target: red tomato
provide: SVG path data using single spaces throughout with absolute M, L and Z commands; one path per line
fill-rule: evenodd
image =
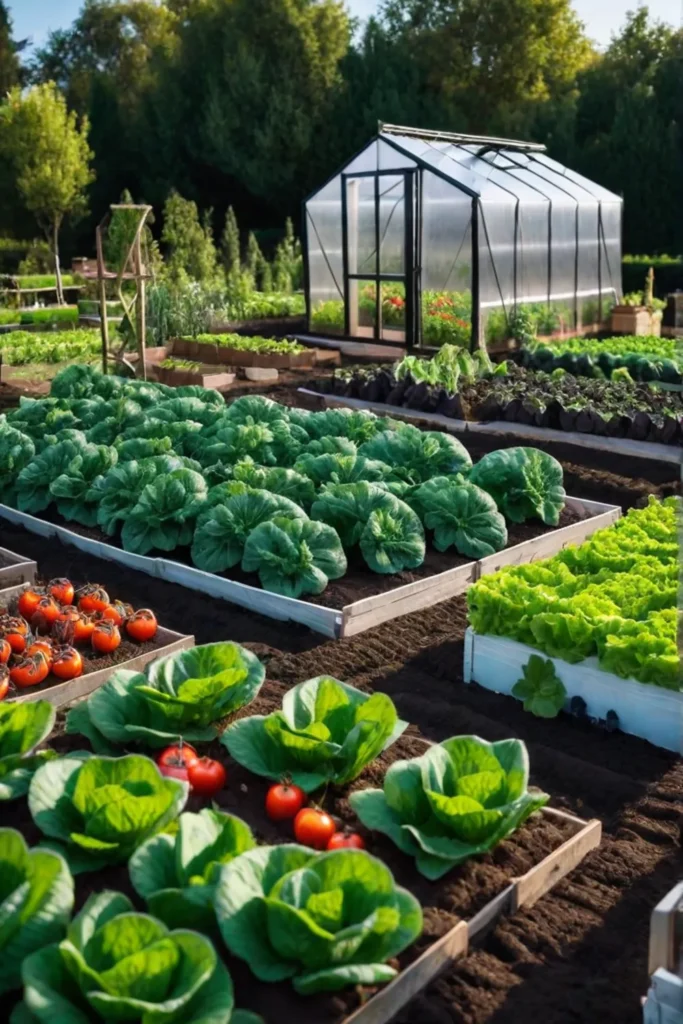
M 48 585 L 48 594 L 54 598 L 60 605 L 72 605 L 74 598 L 74 588 L 71 582 L 65 578 L 57 578 L 50 581 Z
M 52 642 L 49 638 L 39 637 L 28 646 L 25 653 L 30 657 L 38 653 L 42 653 L 46 659 L 50 668 L 53 657 L 53 646 Z
M 79 592 L 78 607 L 80 611 L 90 614 L 97 612 L 102 612 L 110 603 L 108 594 L 101 586 L 91 584 L 82 588 Z
M 311 807 L 300 810 L 294 820 L 294 834 L 297 842 L 318 850 L 324 850 L 336 829 L 333 819 L 326 813 L 318 809 Z
M 0 666 L 5 665 L 8 661 L 12 653 L 12 648 L 9 642 L 4 637 L 0 637 Z
M 10 677 L 13 683 L 19 688 L 26 688 L 37 685 L 45 680 L 49 672 L 49 665 L 45 656 L 41 651 L 30 657 L 25 657 L 10 669 Z
M 166 776 L 188 781 L 188 766 L 199 759 L 196 750 L 189 744 L 183 742 L 179 744 L 170 746 L 163 750 L 157 759 L 157 764 L 162 774 Z
M 27 637 L 29 633 L 28 623 L 22 617 L 8 616 L 3 616 L 0 620 L 0 636 L 7 640 L 15 654 L 19 654 L 23 653 L 27 645 Z
M 207 757 L 201 757 L 191 762 L 188 766 L 188 779 L 193 791 L 203 796 L 212 796 L 225 786 L 227 774 L 225 769 L 221 763 Z
M 91 640 L 93 649 L 100 653 L 110 653 L 117 649 L 121 642 L 121 636 L 118 628 L 112 621 L 104 620 L 94 626 Z
M 121 627 L 126 619 L 133 614 L 133 610 L 132 606 L 117 600 L 108 605 L 98 616 L 101 620 L 105 620 L 112 621 L 116 626 Z
M 85 643 L 91 640 L 95 627 L 95 622 L 93 618 L 86 614 L 79 614 L 78 619 L 74 620 L 73 627 L 73 643 Z
M 60 608 L 56 621 L 59 622 L 76 622 L 82 615 L 74 605 L 68 605 Z
M 73 646 L 63 646 L 56 649 L 53 660 L 52 671 L 59 678 L 63 680 L 69 680 L 82 675 L 83 669 L 83 664 L 81 655 Z
M 361 836 L 357 833 L 351 832 L 335 832 L 331 837 L 327 845 L 326 849 L 331 850 L 351 848 L 360 849 L 365 849 L 365 843 Z
M 17 603 L 17 607 L 20 614 L 23 618 L 30 622 L 33 617 L 40 602 L 45 595 L 40 589 L 30 586 L 20 594 Z
M 59 605 L 53 597 L 49 596 L 45 596 L 39 602 L 34 612 L 34 616 L 35 622 L 47 628 L 51 627 L 55 622 L 59 620 L 62 611 Z
M 270 786 L 267 794 L 265 806 L 268 817 L 274 821 L 281 821 L 293 818 L 297 815 L 306 802 L 306 795 L 301 788 L 286 781 Z
M 6 665 L 0 665 L 0 701 L 4 699 L 7 694 L 9 687 L 10 676 L 9 671 Z
M 148 609 L 142 609 L 134 612 L 126 621 L 126 630 L 130 637 L 139 642 L 145 642 L 151 640 L 156 634 L 158 626 L 156 617 L 152 611 Z

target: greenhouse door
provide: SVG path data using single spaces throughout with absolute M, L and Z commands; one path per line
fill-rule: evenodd
M 415 255 L 414 234 L 415 176 L 413 172 L 380 171 L 342 175 L 343 245 L 346 336 L 411 346 L 415 336 Z

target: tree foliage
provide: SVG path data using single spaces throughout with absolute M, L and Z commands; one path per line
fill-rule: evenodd
M 87 209 L 86 189 L 94 177 L 90 167 L 92 155 L 88 142 L 89 123 L 85 116 L 79 124 L 76 113 L 67 109 L 66 101 L 52 82 L 33 87 L 26 95 L 18 87 L 12 88 L 0 110 L 0 132 L 3 150 L 13 162 L 16 173 L 16 186 L 28 210 L 33 213 L 51 245 L 55 261 L 58 302 L 63 302 L 59 261 L 59 231 L 65 216 L 81 216 Z
M 522 137 L 546 143 L 551 155 L 625 196 L 625 245 L 628 250 L 683 250 L 683 220 L 671 214 L 683 203 L 683 33 L 654 22 L 643 7 L 630 14 L 603 54 L 593 50 L 569 0 L 388 0 L 357 34 L 340 0 L 158 0 L 87 0 L 71 29 L 54 33 L 30 64 L 34 82 L 56 81 L 74 110 L 89 117 L 98 178 L 91 189 L 91 206 L 97 214 L 125 187 L 160 208 L 173 188 L 203 210 L 216 209 L 221 221 L 230 203 L 243 224 L 258 228 L 280 223 L 287 213 L 298 220 L 301 200 L 375 133 L 378 120 L 448 130 Z M 263 281 L 298 283 L 290 258 L 281 253 L 267 270 L 263 262 L 255 273 Z M 236 279 L 239 242 L 232 223 L 221 241 L 221 264 Z M 9 36 L 0 8 L 0 81 Z

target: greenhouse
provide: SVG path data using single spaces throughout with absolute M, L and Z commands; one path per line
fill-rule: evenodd
M 520 314 L 532 318 L 534 331 L 544 335 L 597 329 L 621 295 L 621 198 L 549 158 L 540 144 L 380 125 L 378 136 L 305 201 L 306 292 L 309 329 L 313 335 L 375 340 L 387 344 L 438 346 L 446 342 L 475 345 L 504 343 Z

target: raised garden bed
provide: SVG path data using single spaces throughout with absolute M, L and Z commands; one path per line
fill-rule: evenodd
M 219 947 L 220 954 L 229 970 L 235 987 L 236 1006 L 263 1014 L 266 1021 L 298 1020 L 301 1024 L 387 1024 L 428 983 L 471 949 L 501 918 L 531 906 L 579 864 L 587 853 L 601 844 L 601 822 L 587 821 L 557 809 L 545 808 L 489 853 L 474 857 L 434 882 L 417 873 L 413 859 L 402 853 L 386 836 L 360 828 L 370 853 L 386 863 L 398 885 L 408 888 L 423 906 L 424 928 L 422 935 L 392 963 L 400 972 L 386 987 L 355 986 L 337 992 L 298 996 L 289 982 L 265 983 L 256 979 L 245 962 Z M 209 756 L 218 756 L 227 766 L 229 784 L 213 797 L 216 806 L 245 820 L 261 844 L 291 843 L 291 822 L 273 823 L 264 812 L 265 793 L 271 783 L 231 760 L 217 740 L 208 749 Z M 329 813 L 346 825 L 360 827 L 347 797 L 352 792 L 379 785 L 392 762 L 423 754 L 429 745 L 412 726 L 392 747 L 366 767 L 357 779 L 345 786 L 328 786 L 322 798 Z M 272 711 L 281 704 L 282 683 L 266 682 L 255 700 L 237 713 L 237 717 Z M 141 905 L 131 886 L 126 864 L 100 872 L 96 885 L 124 892 Z M 24 800 L 9 806 L 9 823 L 35 842 L 38 837 Z M 57 736 L 53 745 L 61 754 L 88 745 L 80 735 Z M 77 903 L 93 882 L 81 876 L 76 878 Z M 192 795 L 186 809 L 196 811 L 207 803 Z
M 306 388 L 300 388 L 299 393 L 304 401 L 321 403 L 325 407 L 345 407 L 370 411 L 380 415 L 387 415 L 420 425 L 441 429 L 455 434 L 466 433 L 481 435 L 505 435 L 519 439 L 518 443 L 541 442 L 559 442 L 597 451 L 615 453 L 623 456 L 679 464 L 683 461 L 683 452 L 675 446 L 661 443 L 595 435 L 576 431 L 561 431 L 529 424 L 499 420 L 484 422 L 469 421 L 433 412 L 415 411 L 383 402 L 347 397 L 341 397 Z
M 235 373 L 225 372 L 217 372 L 216 368 L 199 364 L 193 364 L 191 368 L 171 367 L 160 364 L 155 366 L 155 375 L 160 382 L 169 386 L 179 386 L 194 385 L 221 390 L 230 386 L 235 378 Z
M 648 384 L 577 377 L 565 372 L 561 377 L 508 364 L 506 374 L 483 375 L 478 379 L 458 380 L 457 385 L 443 383 L 433 384 L 426 379 L 414 380 L 410 371 L 397 380 L 393 368 L 387 366 L 359 367 L 341 371 L 332 378 L 318 382 L 316 393 L 343 399 L 360 399 L 385 408 L 400 407 L 409 411 L 442 415 L 448 419 L 482 422 L 501 421 L 547 429 L 555 433 L 575 432 L 610 439 L 627 439 L 679 446 L 683 445 L 683 400 L 680 394 L 665 387 L 652 387 Z
M 21 703 L 39 700 L 47 700 L 57 708 L 88 695 L 108 680 L 114 669 L 139 670 L 152 661 L 176 651 L 195 646 L 194 638 L 159 626 L 155 637 L 151 641 L 140 643 L 125 637 L 113 654 L 100 654 L 94 651 L 82 652 L 84 670 L 82 676 L 63 682 L 51 673 L 43 683 L 22 692 L 17 696 L 8 696 L 6 700 Z M 18 596 L 24 588 L 23 584 L 0 592 L 0 602 L 5 606 L 14 597 Z
M 236 987 L 238 1005 L 257 1011 L 272 1021 L 298 1020 L 303 1024 L 386 1024 L 428 983 L 461 956 L 502 917 L 534 904 L 601 842 L 601 824 L 598 820 L 587 821 L 551 808 L 545 808 L 489 854 L 473 858 L 433 883 L 417 873 L 413 859 L 402 853 L 386 836 L 359 828 L 367 843 L 367 849 L 389 867 L 397 883 L 411 891 L 422 904 L 425 924 L 422 936 L 398 958 L 399 975 L 384 988 L 362 988 L 306 997 L 297 996 L 289 984 L 264 984 L 254 979 L 242 961 L 229 957 L 228 965 Z M 272 823 L 264 812 L 264 801 L 270 781 L 253 774 L 231 760 L 226 762 L 230 784 L 216 799 L 225 810 L 244 818 L 261 841 L 276 843 L 291 841 L 291 823 Z M 405 735 L 361 773 L 355 781 L 344 787 L 328 786 L 324 804 L 329 813 L 356 830 L 359 823 L 347 800 L 351 792 L 380 785 L 388 766 L 398 759 L 419 756 L 429 744 L 419 736 Z M 256 701 L 243 710 L 249 714 L 264 713 L 269 688 L 267 683 Z
M 379 576 L 360 569 L 363 587 L 372 587 L 376 592 L 334 607 L 271 593 L 253 585 L 203 571 L 172 559 L 143 556 L 127 552 L 112 544 L 1 505 L 0 517 L 45 537 L 56 536 L 63 542 L 94 555 L 234 603 L 272 618 L 297 621 L 326 636 L 341 637 L 354 635 L 388 620 L 428 607 L 462 593 L 485 572 L 493 572 L 502 565 L 530 561 L 556 553 L 568 544 L 580 542 L 597 530 L 615 522 L 621 513 L 618 507 L 568 497 L 564 520 L 570 524 L 558 529 L 549 529 L 538 523 L 538 535 L 524 540 L 480 561 L 469 561 L 456 554 L 433 555 L 441 571 L 430 570 L 430 560 L 426 561 L 426 575 L 396 586 L 396 577 Z M 314 601 L 340 601 L 349 585 L 349 579 L 345 577 L 333 584 Z M 451 568 L 443 569 L 443 557 L 452 559 Z
M 2 603 L 8 589 L 13 589 L 22 584 L 34 582 L 37 570 L 37 565 L 35 561 L 30 560 L 7 549 L 0 547 L 0 603 Z
M 597 720 L 605 720 L 609 711 L 617 713 L 620 731 L 639 737 L 667 750 L 683 753 L 683 693 L 631 679 L 624 679 L 601 669 L 595 656 L 574 664 L 555 658 L 550 659 L 567 692 L 567 708 L 572 697 L 580 697 L 586 704 L 586 715 Z M 531 656 L 540 652 L 527 645 L 502 637 L 478 635 L 471 627 L 466 631 L 464 655 L 464 678 L 467 683 L 474 681 L 489 690 L 510 695 L 514 685 L 522 676 L 522 671 Z
M 212 343 L 206 340 L 172 339 L 172 349 L 174 357 L 196 360 L 211 365 L 225 364 L 231 366 L 281 369 L 302 368 L 312 368 L 318 361 L 327 362 L 333 361 L 329 352 L 312 348 L 299 352 L 261 352 L 245 349 L 231 348 L 223 344 Z M 339 353 L 335 353 L 336 363 L 340 361 Z

